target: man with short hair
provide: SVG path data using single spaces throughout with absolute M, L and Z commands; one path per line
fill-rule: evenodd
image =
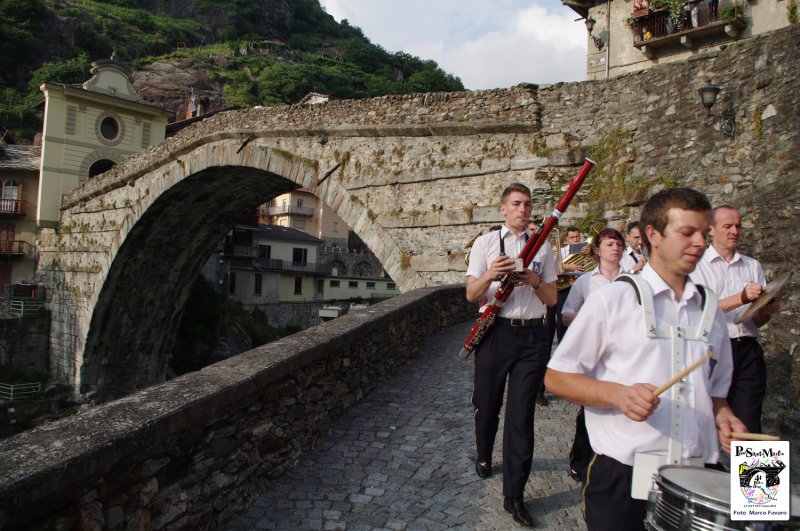
M 766 366 L 762 349 L 757 340 L 758 328 L 766 324 L 779 309 L 776 298 L 759 310 L 750 318 L 739 324 L 733 323 L 741 313 L 747 310 L 749 303 L 759 297 L 766 284 L 763 268 L 757 260 L 739 253 L 737 249 L 741 232 L 741 216 L 738 210 L 728 204 L 713 209 L 710 233 L 712 240 L 692 276 L 693 280 L 700 282 L 714 290 L 719 297 L 718 304 L 725 314 L 731 343 L 733 359 L 733 377 L 727 399 L 734 413 L 745 423 L 750 433 L 761 433 L 762 406 L 766 390 Z
M 623 272 L 631 274 L 639 273 L 643 268 L 646 263 L 646 258 L 642 250 L 642 241 L 639 221 L 632 221 L 626 226 L 625 238 L 627 243 L 627 247 L 620 262 L 620 266 Z
M 722 311 L 705 303 L 709 294 L 696 286 L 689 277 L 704 253 L 710 205 L 704 195 L 685 187 L 659 191 L 644 204 L 640 218 L 650 259 L 638 277 L 643 289 L 616 280 L 605 288 L 590 293 L 549 363 L 545 381 L 549 391 L 585 407 L 585 421 L 594 455 L 588 467 L 583 490 L 585 518 L 589 530 L 643 530 L 647 501 L 632 496 L 634 455 L 643 454 L 669 455 L 674 450 L 680 460 L 696 459 L 709 464 L 718 463 L 719 442 L 729 452 L 732 432 L 746 428 L 729 407 L 726 400 L 732 369 L 730 345 Z M 717 364 L 705 363 L 685 376 L 682 383 L 660 398 L 654 392 L 681 368 L 705 358 L 711 347 Z M 654 312 L 644 312 L 639 297 L 649 297 Z M 683 420 L 673 425 L 673 413 Z
M 556 299 L 556 269 L 552 251 L 548 245 L 542 245 L 528 268 L 519 269 L 516 260 L 530 236 L 526 229 L 532 206 L 530 189 L 519 183 L 513 183 L 504 190 L 500 207 L 505 220 L 502 230 L 480 236 L 473 244 L 467 274 L 466 299 L 471 302 L 491 300 L 505 275 L 514 274 L 514 289 L 502 307 L 493 325 L 476 348 L 473 398 L 477 453 L 476 472 L 481 479 L 491 476 L 493 447 L 499 424 L 499 416 L 507 383 L 508 390 L 505 411 L 503 439 L 503 506 L 518 524 L 533 527 L 533 521 L 524 503 L 524 488 L 530 474 L 534 442 L 533 427 L 536 396 L 541 386 L 549 355 L 545 342 L 546 335 L 545 318 L 546 306 L 554 304 Z

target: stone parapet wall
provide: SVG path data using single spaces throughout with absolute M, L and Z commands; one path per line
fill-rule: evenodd
M 419 289 L 370 307 L 369 311 L 350 314 L 178 378 L 29 431 L 0 442 L 0 529 L 216 529 L 247 504 L 271 482 L 292 468 L 302 454 L 322 439 L 333 422 L 389 377 L 432 333 L 475 316 L 476 308 L 465 301 L 463 286 Z

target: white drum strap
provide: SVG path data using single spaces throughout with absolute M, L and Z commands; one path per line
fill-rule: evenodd
M 684 369 L 685 349 L 685 340 L 708 342 L 717 308 L 717 299 L 713 291 L 703 286 L 698 285 L 698 289 L 705 295 L 700 325 L 696 327 L 686 327 L 657 324 L 655 320 L 655 312 L 652 291 L 646 280 L 634 275 L 624 274 L 617 277 L 614 281 L 623 281 L 631 283 L 636 288 L 638 300 L 643 310 L 647 337 L 671 338 L 672 362 L 672 376 L 676 375 Z M 668 449 L 668 459 L 670 464 L 682 464 L 683 414 L 686 407 L 686 397 L 683 391 L 684 386 L 683 382 L 679 382 L 670 389 L 672 402 L 670 430 Z

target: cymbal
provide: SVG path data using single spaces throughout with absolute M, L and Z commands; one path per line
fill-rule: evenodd
M 751 317 L 759 310 L 773 299 L 777 295 L 791 275 L 791 272 L 784 272 L 776 277 L 773 281 L 769 282 L 762 292 L 760 296 L 752 302 L 747 310 L 743 312 L 734 320 L 734 324 L 739 324 Z

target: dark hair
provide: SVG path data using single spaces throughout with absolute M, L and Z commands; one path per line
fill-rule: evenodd
M 668 212 L 670 208 L 674 208 L 707 213 L 711 211 L 711 205 L 705 195 L 691 188 L 672 188 L 660 191 L 649 198 L 642 209 L 640 217 L 640 227 L 652 226 L 658 233 L 663 234 L 668 221 Z M 651 251 L 651 245 L 647 237 L 646 230 L 642 232 L 642 238 L 648 251 Z
M 516 182 L 507 186 L 502 193 L 501 198 L 501 202 L 504 202 L 507 197 L 513 192 L 519 192 L 524 194 L 531 198 L 532 196 L 530 189 L 526 186 L 520 183 Z
M 577 227 L 573 225 L 567 226 L 566 233 L 575 232 L 580 232 L 580 229 Z
M 607 227 L 600 230 L 594 238 L 593 243 L 595 250 L 598 249 L 603 239 L 613 239 L 618 240 L 625 247 L 625 242 L 623 237 L 621 233 L 617 230 L 612 228 Z
M 633 229 L 635 228 L 639 228 L 640 226 L 640 222 L 635 220 L 628 223 L 625 232 L 626 234 L 630 234 Z

